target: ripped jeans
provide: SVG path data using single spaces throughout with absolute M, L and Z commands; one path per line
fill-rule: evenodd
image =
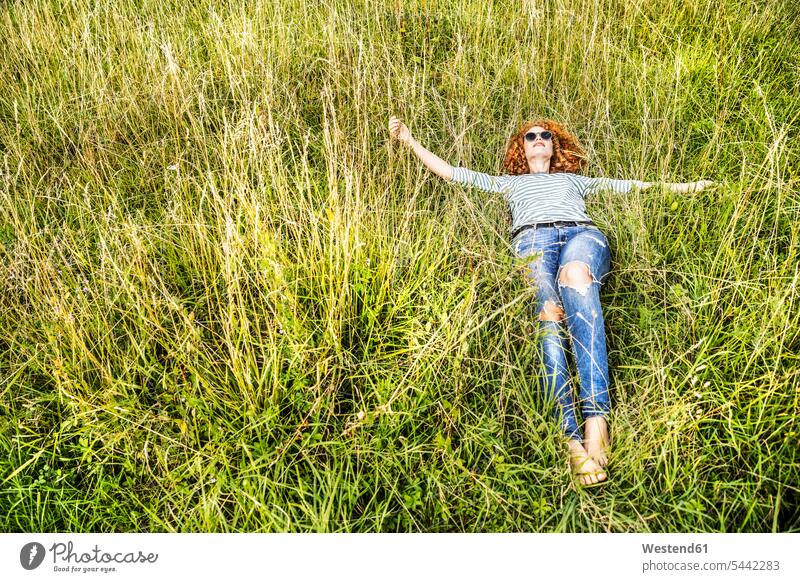
M 610 253 L 607 239 L 595 225 L 577 225 L 573 226 L 553 226 L 532 228 L 519 233 L 512 242 L 517 257 L 532 257 L 526 268 L 526 278 L 537 287 L 536 295 L 537 331 L 543 373 L 540 378 L 543 395 L 549 400 L 556 398 L 558 405 L 555 412 L 567 437 L 583 442 L 583 436 L 577 422 L 571 391 L 566 356 L 568 345 L 563 319 L 567 326 L 580 382 L 579 399 L 584 419 L 599 415 L 606 416 L 610 411 L 608 368 L 603 316 L 599 297 L 600 287 L 607 277 L 610 266 Z M 570 266 L 570 271 L 577 266 L 583 274 L 587 265 L 592 282 L 564 283 L 562 269 L 574 260 L 583 264 Z M 551 316 L 541 320 L 547 300 Z

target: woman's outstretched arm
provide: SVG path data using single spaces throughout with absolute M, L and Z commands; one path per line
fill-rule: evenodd
M 648 185 L 642 187 L 645 188 L 653 185 L 658 184 L 671 191 L 682 193 L 687 193 L 699 191 L 716 184 L 714 181 L 708 180 L 703 180 L 701 181 L 683 183 L 643 183 Z
M 391 116 L 389 123 L 389 129 L 392 136 L 410 147 L 421 161 L 435 174 L 447 180 L 451 180 L 453 173 L 453 167 L 447 162 L 443 160 L 422 146 L 418 141 L 414 139 L 406 125 L 395 116 Z
M 619 193 L 627 193 L 633 188 L 646 189 L 657 185 L 674 192 L 681 192 L 683 193 L 699 191 L 716 183 L 708 180 L 684 183 L 645 182 L 637 180 L 621 180 L 602 177 L 590 177 L 572 174 L 571 177 L 582 185 L 584 195 L 602 189 L 610 189 Z
M 454 167 L 425 148 L 414 139 L 406 126 L 397 117 L 391 116 L 389 123 L 389 129 L 392 136 L 409 146 L 424 164 L 434 173 L 451 183 L 456 183 L 479 189 L 486 192 L 501 193 L 507 194 L 513 187 L 514 176 L 504 175 L 496 176 L 474 171 L 462 166 Z

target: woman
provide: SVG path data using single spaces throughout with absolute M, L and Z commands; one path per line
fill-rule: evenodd
M 521 257 L 532 256 L 525 275 L 535 285 L 541 355 L 545 372 L 541 384 L 545 395 L 555 397 L 559 405 L 556 410 L 566 435 L 573 469 L 580 485 L 591 485 L 607 480 L 609 437 L 606 418 L 610 411 L 606 345 L 599 289 L 609 272 L 610 256 L 607 239 L 586 214 L 584 200 L 587 194 L 607 187 L 624 194 L 636 186 L 643 189 L 654 185 L 647 182 L 586 177 L 578 174 L 585 162 L 585 154 L 578 142 L 559 124 L 546 118 L 524 123 L 509 141 L 504 160 L 506 175 L 494 176 L 460 167 L 454 168 L 419 144 L 402 121 L 393 115 L 389 122 L 390 135 L 409 146 L 432 172 L 452 183 L 460 183 L 486 191 L 504 194 L 513 218 L 511 238 L 515 253 Z M 585 424 L 585 439 L 578 425 L 572 400 L 566 357 L 568 346 L 567 331 L 572 344 L 580 382 L 580 401 Z M 712 185 L 712 180 L 663 185 L 676 192 L 696 191 Z

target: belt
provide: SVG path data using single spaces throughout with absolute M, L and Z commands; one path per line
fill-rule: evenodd
M 548 227 L 559 227 L 583 225 L 593 225 L 593 221 L 555 221 L 551 222 L 530 224 L 521 226 L 514 230 L 511 234 L 512 239 L 525 230 L 533 228 Z

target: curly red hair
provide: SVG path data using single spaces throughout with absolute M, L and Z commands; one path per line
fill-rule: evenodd
M 564 129 L 562 125 L 550 119 L 542 118 L 523 123 L 516 132 L 509 140 L 503 165 L 508 174 L 517 175 L 530 173 L 530 168 L 524 152 L 523 142 L 525 133 L 534 126 L 539 126 L 552 132 L 553 154 L 550 160 L 549 173 L 567 172 L 572 173 L 579 173 L 586 163 L 586 153 L 576 138 Z

